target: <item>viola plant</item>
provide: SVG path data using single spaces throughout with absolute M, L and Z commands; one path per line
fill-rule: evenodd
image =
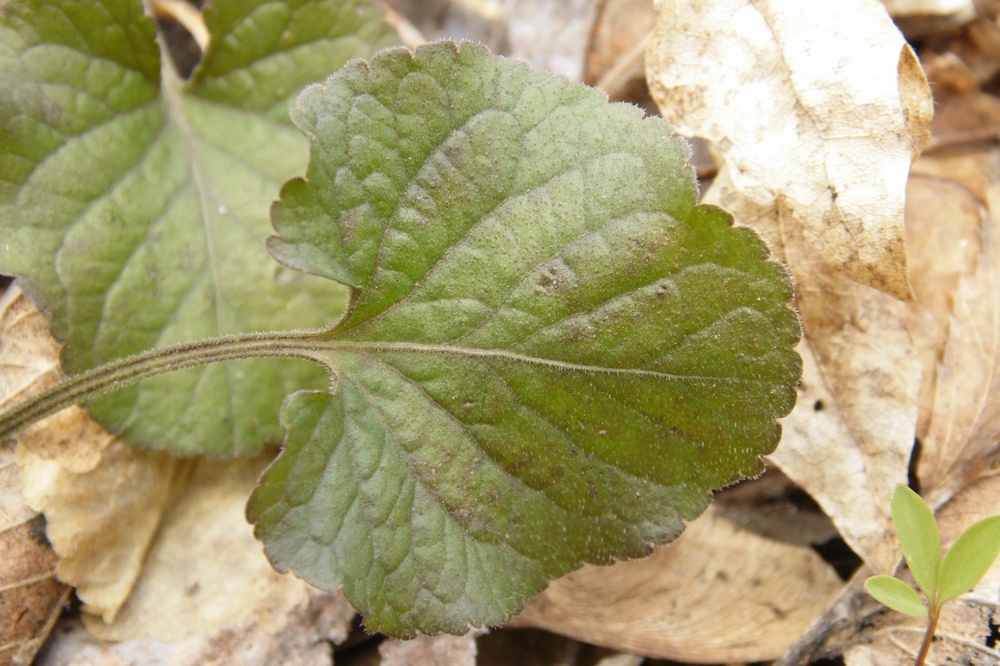
M 704 510 L 713 489 L 756 474 L 780 438 L 779 419 L 793 407 L 802 363 L 793 349 L 800 336 L 789 277 L 756 235 L 715 207 L 700 206 L 687 144 L 664 122 L 580 84 L 492 55 L 482 45 L 446 43 L 371 54 L 388 38 L 367 7 L 352 1 L 217 1 L 204 17 L 213 43 L 189 82 L 179 81 L 154 45 L 152 25 L 138 3 L 125 0 L 13 1 L 4 5 L 0 58 L 0 262 L 50 313 L 74 377 L 0 416 L 0 438 L 73 402 L 86 401 L 94 418 L 135 445 L 184 455 L 253 453 L 283 428 L 283 449 L 249 500 L 247 515 L 273 564 L 324 589 L 343 588 L 371 628 L 400 636 L 502 624 L 551 579 L 582 565 L 644 556 Z M 287 75 L 310 51 L 327 64 L 362 54 L 291 102 L 304 77 Z M 308 159 L 284 120 L 286 110 L 308 142 Z M 276 234 L 267 239 L 258 223 L 277 194 L 270 216 Z M 71 76 L 54 65 L 67 57 L 90 76 Z M 276 186 L 300 166 L 306 174 Z
M 932 512 L 919 495 L 901 484 L 895 491 L 891 502 L 893 520 L 908 568 L 926 599 L 926 604 L 909 584 L 892 576 L 879 575 L 868 578 L 865 583 L 865 590 L 878 601 L 895 610 L 908 615 L 927 618 L 927 629 L 915 662 L 916 666 L 923 666 L 927 657 L 943 605 L 947 602 L 971 590 L 985 575 L 1000 552 L 1000 515 L 978 521 L 963 532 L 943 557 L 939 530 Z

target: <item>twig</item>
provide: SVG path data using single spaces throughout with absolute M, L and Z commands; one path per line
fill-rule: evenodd
M 608 93 L 610 97 L 614 98 L 618 96 L 634 76 L 637 67 L 640 63 L 644 63 L 646 49 L 651 39 L 652 31 L 651 31 L 615 63 L 616 64 L 600 78 L 595 87 L 599 88 Z
M 774 662 L 774 666 L 803 666 L 811 661 L 812 657 L 834 631 L 849 622 L 866 595 L 862 584 L 873 572 L 866 566 L 862 566 L 854 575 L 846 587 L 820 618 L 815 621 L 805 633 L 800 636 L 781 658 Z
M 384 0 L 376 0 L 377 4 L 384 10 L 386 23 L 396 32 L 400 39 L 407 48 L 414 49 L 427 43 L 427 39 L 423 35 L 406 17 L 397 11 Z

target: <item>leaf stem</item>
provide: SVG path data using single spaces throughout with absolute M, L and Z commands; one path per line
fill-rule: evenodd
M 0 415 L 0 441 L 39 420 L 72 405 L 156 375 L 195 366 L 224 361 L 260 357 L 288 357 L 305 359 L 325 364 L 318 350 L 324 343 L 328 331 L 305 331 L 253 333 L 225 336 L 151 350 L 97 367 L 77 375 L 69 377 L 42 393 Z
M 924 666 L 935 632 L 940 613 L 940 608 L 932 608 L 929 609 L 928 618 L 928 625 L 919 651 L 915 661 L 915 666 Z

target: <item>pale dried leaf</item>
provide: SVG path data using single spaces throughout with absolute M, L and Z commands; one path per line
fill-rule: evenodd
M 934 51 L 953 54 L 961 60 L 980 85 L 986 85 L 1000 69 L 1000 28 L 995 17 L 985 16 L 977 19 L 957 30 L 946 33 L 934 41 Z M 994 0 L 981 0 L 980 4 L 984 5 L 987 14 L 994 14 L 1000 7 Z M 991 5 L 988 9 L 985 5 Z
M 410 19 L 427 40 L 449 39 L 456 41 L 466 39 L 483 42 L 495 53 L 526 61 L 536 68 L 553 71 L 575 80 L 581 79 L 585 52 L 598 0 L 414 0 L 386 0 Z
M 978 90 L 979 84 L 974 74 L 964 62 L 955 54 L 949 51 L 942 53 L 926 53 L 921 55 L 921 63 L 931 88 L 936 106 L 935 119 L 940 118 L 940 105 L 951 96 L 969 93 Z M 936 122 L 932 121 L 931 126 L 933 135 Z
M 716 515 L 712 509 L 688 526 L 682 536 L 671 545 L 658 548 L 650 558 L 603 567 L 588 566 L 550 584 L 549 588 L 532 600 L 513 625 L 539 627 L 597 644 L 638 654 L 681 661 L 710 662 L 755 661 L 776 658 L 815 620 L 838 594 L 843 585 L 829 566 L 811 549 L 779 543 L 750 532 Z
M 778 197 L 802 227 L 808 246 L 836 272 L 905 300 L 910 298 L 903 228 L 905 182 L 912 157 L 927 139 L 926 126 L 933 112 L 930 94 L 916 58 L 878 0 L 853 0 L 837 3 L 804 3 L 797 1 L 712 0 L 698 3 L 664 1 L 647 60 L 649 86 L 665 117 L 684 135 L 703 137 L 715 143 L 724 160 L 728 186 L 758 209 L 773 209 Z M 744 206 L 732 211 L 741 220 L 751 223 Z
M 37 394 L 53 385 L 63 377 L 59 357 L 61 346 L 48 331 L 48 318 L 16 287 L 11 287 L 0 300 L 0 310 L 3 314 L 0 320 L 0 410 Z M 109 434 L 88 418 L 83 409 L 73 406 L 27 428 L 18 434 L 18 441 L 41 457 L 57 460 L 67 470 L 79 472 L 89 471 L 95 467 L 112 438 Z
M 882 3 L 893 17 L 914 16 L 927 16 L 960 14 L 970 19 L 975 16 L 975 8 L 972 0 L 882 0 Z
M 266 631 L 254 617 L 215 631 L 167 643 L 147 638 L 118 643 L 102 641 L 92 636 L 78 620 L 64 622 L 34 666 L 118 666 L 124 664 L 141 664 L 145 666 L 228 666 L 235 663 L 244 666 L 330 666 L 332 659 L 330 642 L 338 646 L 346 640 L 355 615 L 354 609 L 340 593 L 331 595 L 310 589 L 307 602 L 297 606 L 290 612 L 287 625 L 276 633 Z
M 960 278 L 974 270 L 980 247 L 979 231 L 986 214 L 984 203 L 969 190 L 954 180 L 912 174 L 907 187 L 906 221 L 908 255 L 916 301 L 906 310 L 907 324 L 923 369 L 918 412 L 917 435 L 922 441 L 926 436 L 933 402 L 938 365 L 941 361 L 949 332 L 948 323 L 953 310 L 954 294 Z
M 84 623 L 97 636 L 108 640 L 123 641 L 147 636 L 160 641 L 173 641 L 191 635 L 210 632 L 254 617 L 266 631 L 276 631 L 285 625 L 292 610 L 304 602 L 308 585 L 291 576 L 278 574 L 270 566 L 244 517 L 245 502 L 270 457 L 265 455 L 250 460 L 214 461 L 201 459 L 180 463 L 170 495 L 170 501 L 131 595 L 114 621 L 109 623 L 95 616 L 84 615 Z
M 0 525 L 0 552 L 3 556 L 0 566 L 0 664 L 29 665 L 49 634 L 72 590 L 57 580 L 54 571 L 56 557 L 44 536 L 44 521 L 39 515 L 36 520 L 16 525 Z
M 135 449 L 116 438 L 104 451 L 100 463 L 91 470 L 78 474 L 67 470 L 56 460 L 45 459 L 23 446 L 18 450 L 18 460 L 23 469 L 23 490 L 34 508 L 45 513 L 48 521 L 47 534 L 61 558 L 57 570 L 59 578 L 75 586 L 86 610 L 113 621 L 130 594 L 143 566 L 143 561 L 170 498 L 169 494 L 175 459 L 166 454 Z
M 992 164 L 993 181 L 987 188 L 987 202 L 991 212 L 982 230 L 982 244 L 974 272 L 961 280 L 955 297 L 954 312 L 949 325 L 949 336 L 942 363 L 939 367 L 933 409 L 917 470 L 925 496 L 933 508 L 941 506 L 982 473 L 997 455 L 1000 436 L 1000 274 L 1000 158 Z
M 15 459 L 15 443 L 11 440 L 0 443 L 0 664 L 29 664 L 49 633 L 72 589 L 56 580 L 55 571 L 58 558 L 45 536 L 45 518 L 30 507 L 21 490 L 21 469 Z M 39 362 L 32 353 L 33 343 L 52 341 L 45 333 L 45 320 L 15 286 L 0 294 L 0 405 L 15 403 L 39 391 L 50 381 L 54 369 L 51 363 Z M 52 343 L 52 348 L 56 354 L 59 348 Z
M 0 443 L 0 529 L 11 527 L 29 522 L 37 516 L 38 512 L 32 509 L 20 491 L 20 481 L 21 473 L 20 468 L 16 463 L 13 442 Z
M 583 82 L 606 90 L 612 101 L 628 101 L 653 108 L 645 78 L 645 50 L 656 22 L 657 13 L 650 0 L 601 0 L 598 4 L 584 61 Z
M 803 318 L 805 371 L 798 406 L 784 421 L 784 437 L 772 459 L 828 512 L 850 547 L 877 570 L 892 570 L 899 555 L 891 534 L 888 500 L 896 483 L 905 483 L 914 437 L 922 369 L 906 324 L 906 305 L 889 295 L 910 298 L 903 233 L 904 191 L 911 155 L 925 139 L 931 101 L 918 63 L 876 0 L 853 0 L 846 4 L 714 0 L 698 4 L 664 3 L 647 63 L 650 85 L 663 110 L 681 132 L 713 140 L 724 164 L 703 200 L 731 211 L 739 222 L 753 226 L 788 265 L 797 284 L 797 306 Z
M 640 666 L 644 660 L 641 656 L 624 653 L 618 653 L 618 654 L 607 656 L 600 659 L 594 666 Z
M 584 58 L 596 9 L 597 0 L 534 0 L 530 2 L 507 2 L 508 11 L 506 15 L 509 50 L 506 55 L 529 62 L 534 67 L 558 73 L 575 80 L 582 79 Z
M 17 460 L 22 469 L 21 482 L 24 495 L 32 509 L 46 513 L 47 534 L 60 558 L 56 571 L 59 579 L 77 587 L 77 594 L 90 610 L 112 619 L 129 594 L 165 504 L 173 462 L 169 457 L 131 449 L 92 422 L 81 408 L 74 407 L 58 413 L 26 429 L 19 436 Z M 47 317 L 14 287 L 4 297 L 6 305 L 0 327 L 0 408 L 35 394 L 57 382 L 62 376 L 58 355 L 61 348 L 48 331 Z
M 911 175 L 919 175 L 949 179 L 957 182 L 968 189 L 979 199 L 985 201 L 986 195 L 983 175 L 998 151 L 994 149 L 976 150 L 936 154 L 933 159 L 925 158 L 915 161 Z
M 892 534 L 889 499 L 895 486 L 906 481 L 915 432 L 922 367 L 906 324 L 907 305 L 890 296 L 836 274 L 811 251 L 796 220 L 785 213 L 780 199 L 776 214 L 755 217 L 759 229 L 765 229 L 775 238 L 797 282 L 797 306 L 803 318 L 804 338 L 798 349 L 805 363 L 798 404 L 784 421 L 783 440 L 770 459 L 811 495 L 829 515 L 850 547 L 877 571 L 893 570 L 900 552 Z
M 930 127 L 935 137 L 931 147 L 947 148 L 958 141 L 957 148 L 965 148 L 961 141 L 968 143 L 968 136 L 979 133 L 979 141 L 988 142 L 1000 132 L 1000 99 L 993 96 L 976 90 L 960 94 L 955 94 L 937 106 L 935 120 Z
M 476 666 L 477 647 L 475 631 L 463 636 L 440 635 L 436 636 L 419 636 L 412 640 L 385 640 L 379 646 L 378 651 L 381 658 L 381 666 Z
M 41 392 L 62 378 L 58 357 L 60 346 L 48 332 L 48 320 L 16 286 L 11 286 L 0 297 L 0 410 L 6 410 L 15 404 Z
M 55 567 L 58 558 L 45 537 L 45 519 L 30 509 L 20 492 L 18 466 L 12 461 L 13 453 L 5 445 L 0 451 L 0 494 L 3 498 L 3 511 L 0 515 L 0 665 L 17 664 L 29 665 L 51 630 L 71 592 L 71 588 L 58 581 L 55 576 Z
M 847 393 L 831 392 L 809 345 L 802 342 L 797 349 L 803 358 L 804 366 L 798 401 L 791 414 L 783 420 L 783 439 L 777 450 L 769 458 L 811 495 L 835 524 L 848 545 L 879 572 L 892 570 L 900 555 L 898 545 L 892 537 L 891 516 L 887 499 L 897 483 L 905 483 L 914 425 L 905 423 L 907 416 L 915 418 L 916 413 L 893 408 L 893 396 L 887 395 L 875 403 L 889 406 L 885 421 L 878 422 L 876 409 L 866 409 L 863 403 L 879 388 L 878 377 L 891 378 L 885 366 L 898 359 L 887 359 L 872 370 L 877 373 L 874 378 L 866 377 L 863 370 L 845 379 L 863 388 L 863 395 L 855 397 Z M 891 429 L 894 415 L 910 439 L 895 436 L 882 448 L 876 432 L 880 429 Z M 878 349 L 868 345 L 867 353 L 849 354 L 861 369 L 866 358 L 878 359 Z M 852 415 L 860 419 L 871 416 L 874 420 L 853 430 L 848 419 Z M 900 329 L 889 329 L 893 333 L 900 334 Z

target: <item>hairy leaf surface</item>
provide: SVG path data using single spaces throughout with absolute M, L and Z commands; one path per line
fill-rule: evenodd
M 415 51 L 385 51 L 369 63 L 355 62 L 300 97 L 292 118 L 311 140 L 308 178 L 288 182 L 271 216 L 277 233 L 268 246 L 281 263 L 352 286 L 352 302 L 320 355 L 337 377 L 330 393 L 297 392 L 284 404 L 285 449 L 251 499 L 248 512 L 274 564 L 326 589 L 343 585 L 371 628 L 402 635 L 501 623 L 550 580 L 582 564 L 648 555 L 653 544 L 669 541 L 706 506 L 710 490 L 761 471 L 760 456 L 773 450 L 781 434 L 775 419 L 791 410 L 802 364 L 792 348 L 800 336 L 789 279 L 756 235 L 716 208 L 696 206 L 696 186 L 685 143 L 661 119 L 643 119 L 636 107 L 606 104 L 602 93 L 491 55 L 479 45 L 439 43 Z
M 0 272 L 17 275 L 24 289 L 51 314 L 53 331 L 66 345 L 62 362 L 73 373 L 149 348 L 228 333 L 270 329 L 317 327 L 330 323 L 343 308 L 345 292 L 340 286 L 276 266 L 262 246 L 269 229 L 267 211 L 282 182 L 306 169 L 307 143 L 286 117 L 290 102 L 304 85 L 323 78 L 352 57 L 365 56 L 391 42 L 377 10 L 359 0 L 215 0 L 205 16 L 213 43 L 191 81 L 181 82 L 169 64 L 163 67 L 152 24 L 138 0 L 14 0 L 0 10 Z M 182 453 L 247 454 L 279 436 L 278 409 L 287 391 L 323 385 L 322 372 L 306 363 L 283 360 L 258 360 L 204 367 L 160 377 L 96 401 L 91 410 L 110 430 L 123 431 L 130 442 Z

